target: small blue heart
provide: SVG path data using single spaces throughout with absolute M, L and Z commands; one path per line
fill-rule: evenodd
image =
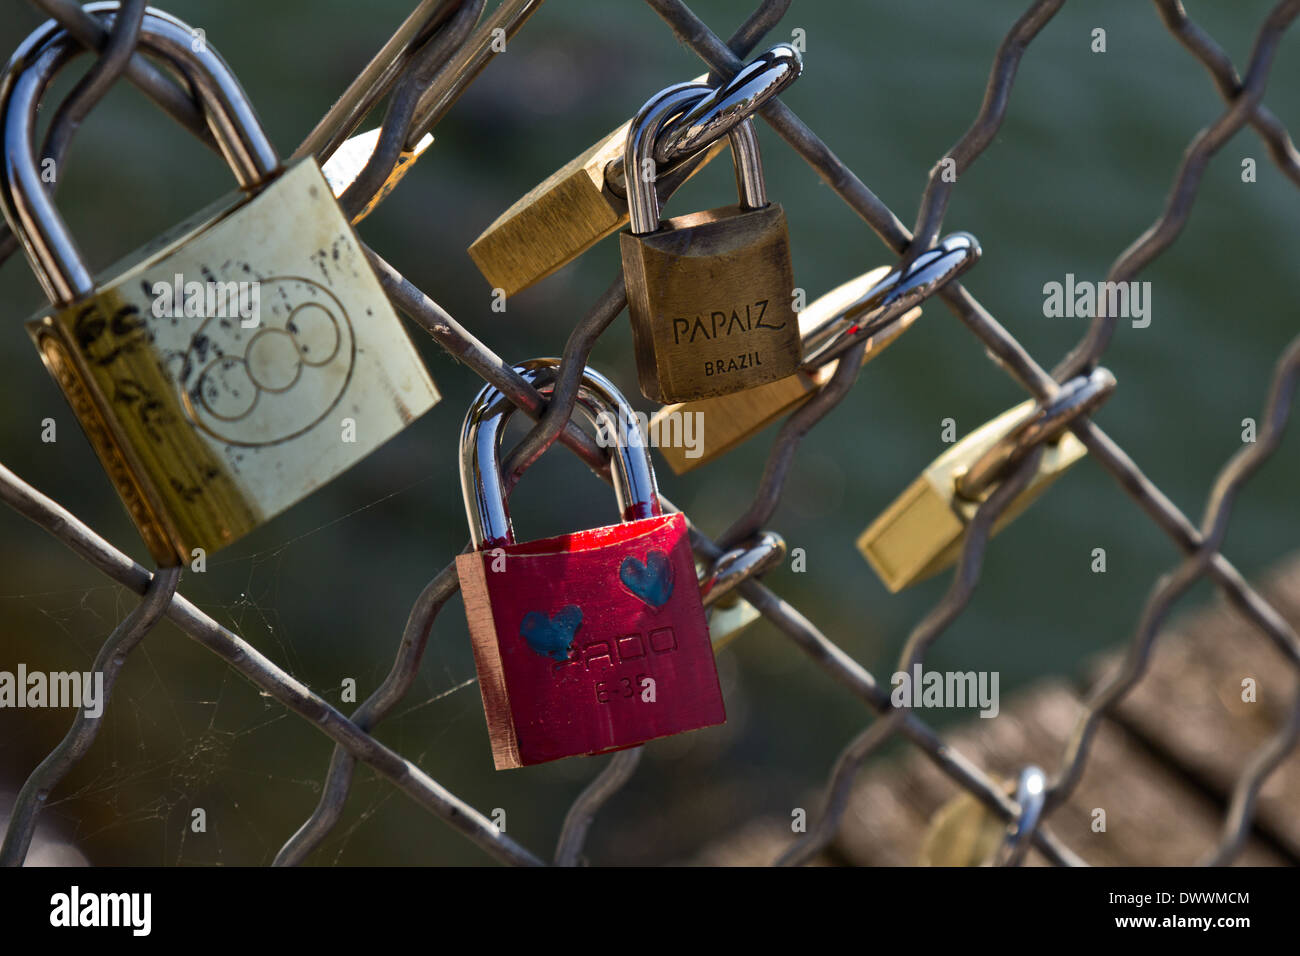
M 583 615 L 580 607 L 568 605 L 549 619 L 543 613 L 532 611 L 525 615 L 520 627 L 520 634 L 534 652 L 561 662 L 569 657 L 576 630 L 582 624 Z
M 631 556 L 626 557 L 621 564 L 619 573 L 620 579 L 628 590 L 652 608 L 659 608 L 666 604 L 673 592 L 674 583 L 672 569 L 668 556 L 664 551 L 652 550 L 647 555 L 644 565 Z

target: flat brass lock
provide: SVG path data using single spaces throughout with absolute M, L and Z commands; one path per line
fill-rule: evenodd
M 347 138 L 322 166 L 322 171 L 334 197 L 338 200 L 352 184 L 366 166 L 378 145 L 381 130 L 377 128 Z M 411 148 L 402 150 L 396 163 L 381 188 L 351 220 L 354 226 L 370 215 L 401 181 L 413 165 L 433 142 L 433 135 L 426 133 Z
M 141 44 L 188 77 L 241 187 L 94 278 L 44 187 L 33 149 L 40 97 L 59 68 L 81 50 L 54 22 L 37 29 L 14 56 L 0 86 L 6 162 L 0 175 L 0 204 L 53 305 L 27 325 L 39 353 L 72 407 L 152 555 L 162 567 L 188 562 L 197 547 L 211 553 L 244 535 L 358 462 L 429 409 L 439 396 L 313 158 L 282 166 L 236 79 L 211 45 L 195 51 L 191 27 L 152 8 L 143 21 Z
M 676 475 L 686 473 L 724 455 L 805 403 L 831 379 L 839 362 L 834 357 L 866 337 L 868 343 L 862 359 L 863 366 L 877 357 L 921 316 L 920 302 L 979 261 L 980 247 L 970 234 L 956 232 L 914 260 L 905 272 L 884 265 L 848 281 L 805 306 L 797 315 L 805 362 L 796 374 L 741 392 L 664 406 L 651 419 L 656 434 L 682 434 L 683 416 L 700 416 L 694 428 L 696 443 L 660 442 L 659 451 Z
M 469 245 L 468 253 L 489 284 L 510 296 L 524 290 L 569 263 L 629 222 L 624 154 L 631 120 L 618 127 L 520 198 Z M 756 58 L 731 80 L 712 91 L 703 91 L 666 134 L 656 151 L 664 178 L 680 173 L 688 180 L 726 147 L 726 133 L 791 83 L 803 68 L 798 52 L 782 43 Z M 693 82 L 702 84 L 706 75 Z
M 1045 407 L 1030 399 L 976 429 L 935 460 L 857 539 L 856 545 L 889 590 L 896 593 L 951 566 L 959 556 L 971 519 L 999 482 L 1038 445 L 1044 446 L 1037 470 L 1025 489 L 1009 504 L 995 522 L 990 535 L 996 535 L 1086 453 L 1086 447 L 1066 428 L 1074 419 L 1088 414 L 1113 393 L 1116 382 L 1109 371 L 1099 368 L 1062 386 L 1056 399 Z

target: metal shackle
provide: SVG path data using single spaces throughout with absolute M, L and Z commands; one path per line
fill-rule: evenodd
M 464 420 L 460 440 L 460 470 L 462 489 L 473 546 L 478 550 L 516 542 L 500 466 L 500 448 L 506 425 L 518 407 L 494 386 L 488 384 L 477 395 Z M 614 425 L 615 448 L 611 457 L 612 481 L 623 522 L 662 515 L 650 452 L 632 408 L 618 389 L 604 376 L 589 367 L 584 370 L 576 407 L 598 428 Z M 541 358 L 518 364 L 513 369 L 547 398 L 552 394 L 560 363 L 558 358 Z
M 873 337 L 978 262 L 982 250 L 975 237 L 965 232 L 956 232 L 942 239 L 933 247 L 922 252 L 905 268 L 895 268 L 864 292 L 857 293 L 856 279 L 827 295 L 839 298 L 842 289 L 850 294 L 818 326 L 803 330 L 804 368 L 812 370 L 830 361 L 863 339 Z
M 782 91 L 801 75 L 803 67 L 802 56 L 791 44 L 781 42 L 748 62 L 731 78 L 706 94 L 692 107 L 674 119 L 658 138 L 653 157 L 662 166 L 700 151 L 752 115 L 770 99 Z
M 0 81 L 0 147 L 4 152 L 0 170 L 0 206 L 14 233 L 21 240 L 32 267 L 53 305 L 65 306 L 94 292 L 94 281 L 79 248 L 46 189 L 37 162 L 36 138 L 40 101 L 59 69 L 84 50 L 56 21 L 47 21 L 27 38 L 11 58 Z M 201 51 L 194 50 L 194 33 L 188 25 L 164 12 L 150 7 L 143 18 L 140 46 L 177 70 L 188 82 L 227 161 L 243 189 L 256 189 L 278 173 L 281 162 L 234 73 L 211 45 L 205 43 Z M 84 9 L 110 22 L 120 6 L 116 1 L 89 4 Z
M 790 44 L 779 44 L 751 61 L 731 79 L 699 97 L 695 103 L 664 126 L 656 142 L 654 153 L 657 176 L 675 173 L 782 92 L 802 74 L 802 58 Z M 608 161 L 604 169 L 605 186 L 613 193 L 623 199 L 627 197 L 625 156 L 620 154 Z M 703 77 L 691 82 L 703 82 Z
M 624 153 L 625 176 L 630 171 L 627 194 L 631 234 L 644 235 L 655 232 L 660 226 L 660 205 L 654 179 L 645 176 L 646 169 L 657 168 L 655 154 L 656 144 L 665 126 L 679 116 L 693 109 L 701 97 L 712 94 L 714 89 L 703 83 L 680 83 L 666 88 L 647 101 L 632 120 Z M 752 120 L 746 119 L 730 129 L 728 136 L 731 147 L 741 206 L 747 209 L 759 209 L 768 205 L 760 151 Z
M 1049 402 L 1030 405 L 1006 435 L 957 476 L 955 488 L 958 495 L 972 501 L 979 500 L 984 493 L 1025 459 L 1039 444 L 1056 441 L 1072 422 L 1095 411 L 1111 396 L 1117 385 L 1116 377 L 1103 366 L 1085 375 L 1081 375 L 1062 384 L 1055 397 Z
M 748 543 L 724 553 L 700 576 L 700 588 L 703 605 L 707 608 L 720 602 L 740 584 L 749 579 L 760 576 L 782 561 L 786 553 L 786 543 L 781 536 L 771 531 L 762 531 L 753 537 Z

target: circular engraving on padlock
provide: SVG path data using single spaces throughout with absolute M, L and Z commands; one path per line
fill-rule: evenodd
M 251 413 L 259 400 L 261 388 L 251 379 L 246 361 L 241 358 L 219 358 L 212 361 L 200 374 L 200 399 L 203 411 L 212 418 L 222 422 L 237 423 Z
M 262 391 L 278 393 L 288 390 L 301 378 L 304 368 L 301 349 L 293 334 L 286 329 L 267 329 L 258 334 L 250 345 L 245 363 L 248 376 L 253 384 Z
M 239 318 L 206 318 L 179 362 L 178 384 L 186 412 L 195 426 L 225 444 L 247 447 L 265 447 L 295 439 L 323 422 L 343 399 L 354 372 L 357 349 L 353 324 L 340 300 L 324 286 L 303 277 L 273 277 L 259 282 L 260 314 L 254 326 L 247 329 Z

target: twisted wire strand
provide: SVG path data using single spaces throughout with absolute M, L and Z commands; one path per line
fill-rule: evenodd
M 91 717 L 84 709 L 78 711 L 67 733 L 27 778 L 16 799 L 0 849 L 0 866 L 22 866 L 36 829 L 39 814 L 55 787 L 90 749 L 101 727 L 116 680 L 128 657 L 160 619 L 175 592 L 181 573 L 179 567 L 155 570 L 146 588 L 143 599 L 113 631 L 96 656 L 92 672 L 103 675 L 100 715 Z

